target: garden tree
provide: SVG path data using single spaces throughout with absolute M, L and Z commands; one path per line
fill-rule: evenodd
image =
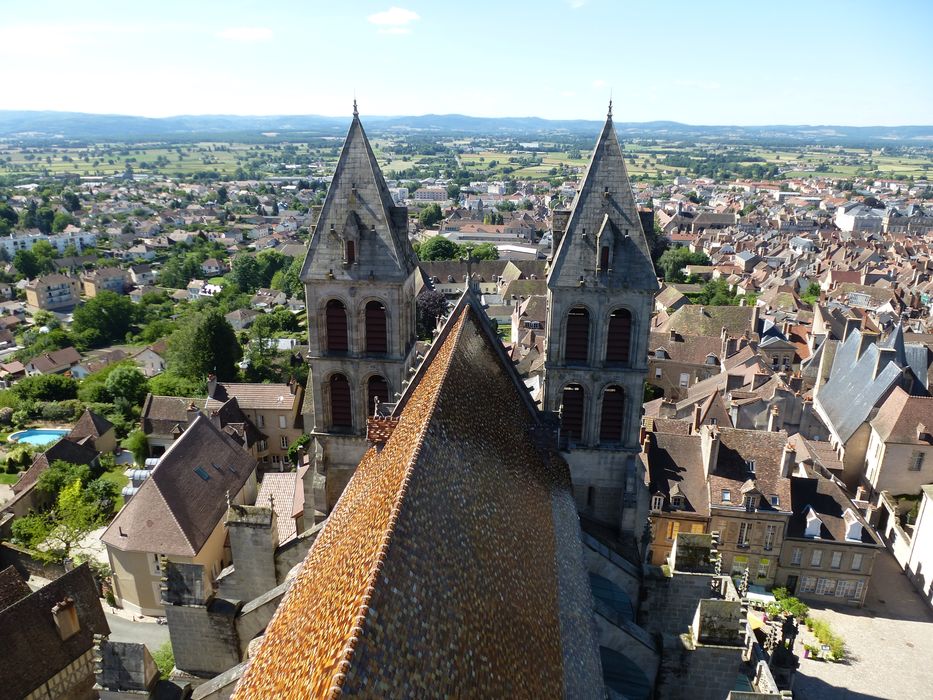
M 66 212 L 59 211 L 55 213 L 51 227 L 53 232 L 59 233 L 64 231 L 68 226 L 76 223 L 75 218 Z
M 278 272 L 289 267 L 293 260 L 292 256 L 287 256 L 273 249 L 267 249 L 258 253 L 255 258 L 259 266 L 260 276 L 260 284 L 257 286 L 266 287 L 270 287 L 273 276 Z
M 255 256 L 244 254 L 240 254 L 234 258 L 231 271 L 231 279 L 239 291 L 246 293 L 252 293 L 263 284 L 262 271 L 259 262 Z
M 301 326 L 300 317 L 284 307 L 278 307 L 264 316 L 270 318 L 273 323 L 274 332 L 283 333 L 296 333 L 301 331 Z
M 13 259 L 13 264 L 17 271 L 26 279 L 33 279 L 39 275 L 40 271 L 39 265 L 35 254 L 29 250 L 22 249 L 16 252 Z
M 61 460 L 56 460 L 38 476 L 36 488 L 55 499 L 67 485 L 77 482 L 83 485 L 90 483 L 92 475 L 90 466 L 71 463 Z
M 124 401 L 133 407 L 141 406 L 149 389 L 147 378 L 135 366 L 123 365 L 118 367 L 106 377 L 105 388 L 116 403 Z
M 36 226 L 41 233 L 47 234 L 52 232 L 52 228 L 55 212 L 49 207 L 42 206 L 38 209 L 35 216 Z
M 96 508 L 98 515 L 98 522 L 108 520 L 115 512 L 120 494 L 120 490 L 116 483 L 106 478 L 98 478 L 88 483 L 84 488 L 84 494 L 87 499 Z
M 129 435 L 124 442 L 125 446 L 133 454 L 136 465 L 143 465 L 149 453 L 148 442 L 146 434 L 141 430 L 136 430 Z
M 19 221 L 19 217 L 14 209 L 6 202 L 0 202 L 0 219 L 11 227 L 15 227 Z
M 215 373 L 220 380 L 229 381 L 237 377 L 237 364 L 242 356 L 242 350 L 237 340 L 235 332 L 218 309 L 209 310 L 192 314 L 169 338 L 169 367 L 175 374 L 194 380 L 202 380 L 210 373 Z
M 193 379 L 180 376 L 170 370 L 159 374 L 149 380 L 150 391 L 155 395 L 164 396 L 192 397 L 205 394 L 206 376 Z
M 423 242 L 419 249 L 419 256 L 421 260 L 430 261 L 455 259 L 459 257 L 459 248 L 457 244 L 439 235 L 430 238 Z
M 281 287 L 272 287 L 286 292 L 286 294 L 300 298 L 304 297 L 304 287 L 301 281 L 300 276 L 304 261 L 299 258 L 294 258 L 289 265 L 283 272 L 281 284 Z
M 466 246 L 461 246 L 461 256 L 471 256 L 475 259 L 480 260 L 495 260 L 499 259 L 499 252 L 496 246 L 491 243 L 482 243 L 474 247 Z
M 127 296 L 104 290 L 75 309 L 73 317 L 72 331 L 76 337 L 88 347 L 95 347 L 123 340 L 135 321 L 136 307 Z
M 228 189 L 224 186 L 218 187 L 216 200 L 218 204 L 222 205 L 228 203 Z
M 77 398 L 77 384 L 74 379 L 62 375 L 53 374 L 49 375 L 35 375 L 24 377 L 14 384 L 12 391 L 21 401 L 59 401 Z
M 190 280 L 197 277 L 200 273 L 200 262 L 195 255 L 187 254 L 182 254 L 173 256 L 167 260 L 160 271 L 159 281 L 163 286 L 179 289 L 185 288 Z
M 38 513 L 30 512 L 30 513 L 12 522 L 11 530 L 14 543 L 33 549 L 45 541 L 49 534 L 51 526 L 48 518 L 45 513 Z
M 710 264 L 710 260 L 705 254 L 698 252 L 695 253 L 684 247 L 666 250 L 660 257 L 657 265 L 665 280 L 669 282 L 678 282 L 683 281 L 684 277 L 682 270 L 687 265 L 706 265 Z
M 31 251 L 34 256 L 39 268 L 40 273 L 47 273 L 55 270 L 55 261 L 59 256 L 58 250 L 45 240 L 39 240 L 33 246 Z
M 419 215 L 419 220 L 424 228 L 431 228 L 443 218 L 443 214 L 439 205 L 435 203 L 424 208 Z
M 45 541 L 53 558 L 59 561 L 63 561 L 69 558 L 73 548 L 95 528 L 103 517 L 98 505 L 85 490 L 80 480 L 75 480 L 60 492 L 55 506 L 50 515 L 52 526 Z
M 728 284 L 724 279 L 715 279 L 704 284 L 701 292 L 697 297 L 697 302 L 705 305 L 714 306 L 720 306 L 737 305 L 737 297 L 732 293 Z
M 420 339 L 425 340 L 430 339 L 437 323 L 437 318 L 447 313 L 447 301 L 443 294 L 433 290 L 427 289 L 420 293 L 416 299 L 417 332 Z
M 250 328 L 249 335 L 251 341 L 251 354 L 254 362 L 257 360 L 263 360 L 276 352 L 275 346 L 272 340 L 276 330 L 274 321 L 269 314 L 263 314 L 255 318 Z
M 37 228 L 37 216 L 38 206 L 35 200 L 30 200 L 21 212 L 19 219 L 19 223 L 22 228 L 26 229 Z
M 0 236 L 9 236 L 12 232 L 12 228 L 10 224 L 4 219 L 0 217 Z M 3 262 L 9 262 L 9 256 L 6 252 L 6 250 L 4 247 L 2 250 L 7 256 L 7 260 Z
M 75 212 L 81 209 L 80 199 L 75 193 L 68 191 L 64 191 L 61 196 L 62 204 L 65 209 L 69 212 Z
M 142 327 L 138 336 L 139 341 L 151 344 L 171 334 L 176 329 L 176 324 L 168 319 L 155 319 Z
M 447 187 L 447 194 L 450 199 L 455 201 L 459 200 L 461 192 L 460 186 L 456 183 L 450 183 Z

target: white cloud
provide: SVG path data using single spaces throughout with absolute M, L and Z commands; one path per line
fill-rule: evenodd
M 244 42 L 250 43 L 267 41 L 273 39 L 273 33 L 272 29 L 265 27 L 258 27 L 243 26 L 239 27 L 229 27 L 220 31 L 215 35 L 219 38 L 231 41 Z
M 602 79 L 595 79 L 592 84 L 594 88 L 602 88 L 606 86 L 606 81 Z
M 586 4 L 586 0 L 567 0 L 567 3 L 571 9 L 580 9 Z
M 367 17 L 368 21 L 373 24 L 386 27 L 402 28 L 421 18 L 416 12 L 406 9 L 393 6 L 387 10 L 375 13 Z M 407 33 L 407 29 L 405 32 L 396 31 L 379 30 L 383 33 Z

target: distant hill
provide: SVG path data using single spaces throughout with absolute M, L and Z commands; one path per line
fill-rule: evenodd
M 23 141 L 180 139 L 223 137 L 230 140 L 238 135 L 258 136 L 264 134 L 323 136 L 343 135 L 350 117 L 330 117 L 310 115 L 261 116 L 213 115 L 154 118 L 69 112 L 0 110 L 0 139 Z M 790 142 L 835 144 L 878 143 L 913 145 L 933 145 L 933 126 L 900 126 L 778 125 L 760 126 L 692 125 L 669 121 L 616 122 L 616 128 L 622 137 L 697 140 Z M 594 136 L 602 125 L 601 121 L 579 120 L 551 120 L 535 117 L 485 118 L 455 114 L 439 115 L 429 114 L 417 116 L 365 116 L 365 123 L 371 134 L 482 135 L 523 138 L 539 138 L 559 134 Z

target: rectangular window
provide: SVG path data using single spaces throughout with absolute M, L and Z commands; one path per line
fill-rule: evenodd
M 749 547 L 749 539 L 751 524 L 743 521 L 739 527 L 739 532 L 737 542 L 738 546 L 743 547 Z
M 859 571 L 861 568 L 863 555 L 860 553 L 854 553 L 852 558 L 851 569 L 854 571 Z
M 685 388 L 689 387 L 689 373 L 681 373 L 679 379 L 679 383 L 680 387 Z
M 792 552 L 791 565 L 798 566 L 801 564 L 802 556 L 802 550 L 795 547 Z
M 839 581 L 837 585 L 835 595 L 841 598 L 853 598 L 855 591 L 855 581 Z
M 257 443 L 257 449 L 259 452 L 263 452 L 267 450 L 267 441 L 263 439 L 264 440 L 259 440 Z
M 286 416 L 282 415 L 279 415 L 279 428 L 284 429 L 287 427 L 287 420 Z
M 758 563 L 757 578 L 760 579 L 767 579 L 769 575 L 770 569 L 770 558 L 760 558 Z
M 768 524 L 766 528 L 764 543 L 764 550 L 769 551 L 773 549 L 776 533 L 776 525 L 772 524 Z
M 280 445 L 281 449 L 288 449 L 288 440 L 287 436 L 281 436 L 280 439 Z
M 912 454 L 911 461 L 910 460 L 909 470 L 914 471 L 921 471 L 925 455 L 924 453 L 919 451 Z
M 834 594 L 836 586 L 836 582 L 834 579 L 820 578 L 817 583 L 815 591 L 815 595 L 822 595 L 829 596 Z
M 838 569 L 841 567 L 842 553 L 843 552 L 837 551 L 832 552 L 830 567 L 834 569 Z
M 265 427 L 265 419 L 263 414 L 257 414 L 256 419 L 257 417 L 257 427 L 261 428 Z
M 821 565 L 822 555 L 822 550 L 818 549 L 812 550 L 811 562 L 811 566 L 815 567 L 819 567 Z
M 864 582 L 860 580 L 855 582 L 855 589 L 852 596 L 852 599 L 858 599 L 860 600 L 863 594 Z
M 800 581 L 800 587 L 799 589 L 801 593 L 811 593 L 815 590 L 816 582 L 816 578 L 807 576 L 803 576 Z
M 656 366 L 655 371 L 655 378 L 658 379 L 662 378 L 662 368 Z
M 695 534 L 699 534 L 704 532 L 704 525 L 701 523 L 694 523 L 691 528 L 691 532 Z
M 675 540 L 679 530 L 679 522 L 675 521 L 670 521 L 668 525 L 667 539 L 671 541 Z
M 742 575 L 748 567 L 748 557 L 744 555 L 736 555 L 733 559 L 731 570 L 731 575 L 735 576 L 738 575 Z
M 724 503 L 731 503 L 731 491 L 728 489 L 723 489 L 721 493 L 721 501 Z

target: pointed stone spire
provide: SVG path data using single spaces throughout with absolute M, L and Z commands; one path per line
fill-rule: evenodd
M 577 192 L 566 227 L 548 276 L 548 287 L 604 286 L 649 290 L 657 289 L 657 280 L 621 148 L 612 121 L 612 102 L 610 98 L 606 121 L 595 146 L 586 172 Z M 604 256 L 597 252 L 597 247 L 610 249 Z

